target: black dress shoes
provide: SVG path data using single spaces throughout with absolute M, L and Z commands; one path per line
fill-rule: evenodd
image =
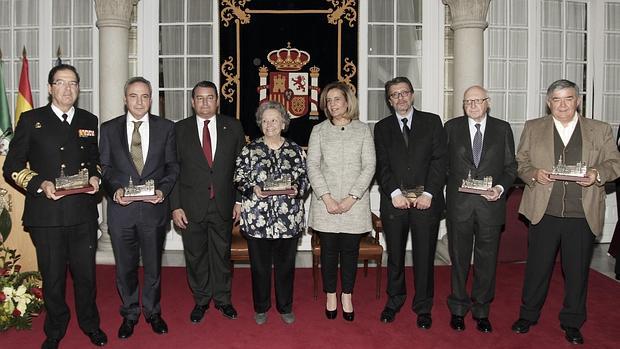
M 337 309 L 333 310 L 331 310 L 325 309 L 325 314 L 326 318 L 332 320 L 336 318 L 337 316 Z
M 42 344 L 41 349 L 57 349 L 59 344 L 59 340 L 50 338 L 46 338 L 46 339 Z
M 477 321 L 477 327 L 476 325 L 477 330 L 483 333 L 488 333 L 492 332 L 492 326 L 488 318 L 474 318 L 475 321 Z
M 166 323 L 163 319 L 160 314 L 152 314 L 146 321 L 150 324 L 152 329 L 154 333 L 159 334 L 164 334 L 168 332 L 168 327 Z
M 190 321 L 193 323 L 197 323 L 201 322 L 207 309 L 209 308 L 209 304 L 201 305 L 196 304 L 190 314 Z
M 564 330 L 565 334 L 565 338 L 569 343 L 574 344 L 583 344 L 584 340 L 582 335 L 579 329 L 574 327 L 569 327 L 561 325 L 562 330 Z
M 343 309 L 343 319 L 350 322 L 354 321 L 354 311 L 350 312 L 345 312 Z
M 225 317 L 231 319 L 236 319 L 238 315 L 237 312 L 231 304 L 226 304 L 224 305 L 215 305 L 215 308 L 220 311 L 223 315 Z
M 422 314 L 418 314 L 417 321 L 417 327 L 427 330 L 431 328 L 432 324 L 432 318 L 430 313 L 424 313 Z
M 396 316 L 396 311 L 390 308 L 386 307 L 385 307 L 380 316 L 380 321 L 384 323 L 390 323 L 394 321 Z
M 137 320 L 135 320 L 124 318 L 122 323 L 118 331 L 118 338 L 122 339 L 126 339 L 132 336 L 132 335 L 134 331 L 134 327 L 137 322 Z
M 99 328 L 95 330 L 95 331 L 87 333 L 86 334 L 89 338 L 92 344 L 96 345 L 97 346 L 102 346 L 106 345 L 108 340 L 106 334 Z
M 464 331 L 465 329 L 464 317 L 452 314 L 451 316 L 450 325 L 451 328 L 456 331 Z
M 519 318 L 512 326 L 512 331 L 519 334 L 524 334 L 528 332 L 529 332 L 530 327 L 537 324 L 537 322 L 535 321 L 525 320 L 527 319 Z

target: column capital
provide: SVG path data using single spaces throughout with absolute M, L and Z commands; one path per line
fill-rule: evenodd
M 130 19 L 133 6 L 137 4 L 140 0 L 95 0 L 95 5 L 97 17 L 96 24 L 98 28 L 105 27 L 119 27 L 129 29 L 130 27 Z
M 486 19 L 491 0 L 442 0 L 443 3 L 449 7 L 452 20 L 451 26 L 454 31 L 462 28 L 479 28 L 484 30 L 489 25 Z

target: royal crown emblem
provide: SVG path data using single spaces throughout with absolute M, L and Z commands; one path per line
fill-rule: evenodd
M 258 70 L 260 85 L 258 88 L 259 96 L 259 104 L 269 100 L 280 102 L 287 110 L 293 119 L 309 114 L 311 119 L 316 119 L 318 115 L 318 97 L 319 93 L 318 80 L 320 69 L 315 66 L 310 67 L 308 72 L 301 71 L 310 61 L 311 57 L 308 52 L 296 48 L 292 48 L 289 41 L 286 47 L 270 51 L 267 55 L 267 60 L 275 67 L 276 71 L 270 72 L 266 66 L 261 66 Z

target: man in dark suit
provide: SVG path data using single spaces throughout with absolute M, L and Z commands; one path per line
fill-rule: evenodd
M 394 321 L 396 314 L 405 302 L 406 290 L 404 270 L 406 245 L 410 229 L 412 238 L 415 295 L 413 301 L 412 309 L 418 315 L 417 326 L 423 329 L 429 329 L 432 324 L 431 311 L 433 303 L 434 283 L 434 260 L 440 217 L 444 207 L 443 186 L 445 181 L 446 165 L 446 142 L 445 133 L 439 116 L 417 110 L 413 107 L 414 91 L 411 83 L 407 77 L 396 77 L 385 84 L 386 101 L 394 113 L 377 123 L 374 130 L 377 165 L 376 176 L 380 189 L 380 207 L 388 254 L 388 279 L 387 292 L 389 297 L 380 317 L 381 321 L 387 323 Z M 403 195 L 402 189 L 409 189 L 423 185 L 423 193 L 414 200 L 410 200 Z
M 162 251 L 167 227 L 170 220 L 169 200 L 164 200 L 171 192 L 179 172 L 179 167 L 176 161 L 176 147 L 174 129 L 174 123 L 149 113 L 152 89 L 149 81 L 141 77 L 134 77 L 127 81 L 124 88 L 127 113 L 101 125 L 100 155 L 103 172 L 103 184 L 108 197 L 108 226 L 116 263 L 116 283 L 122 302 L 120 309 L 123 320 L 118 332 L 118 337 L 124 339 L 130 337 L 141 313 L 140 304 L 142 304 L 143 314 L 155 333 L 160 334 L 169 332 L 167 326 L 161 315 L 160 298 L 160 276 Z M 131 180 L 134 185 L 142 185 L 148 180 L 154 180 L 156 198 L 143 202 L 130 202 L 124 197 L 125 189 Z M 138 268 L 141 255 L 144 268 L 144 285 L 142 289 L 142 303 L 139 295 Z
M 517 151 L 518 175 L 526 185 L 519 210 L 529 221 L 527 258 L 519 319 L 511 326 L 515 333 L 526 333 L 537 323 L 546 297 L 558 250 L 561 250 L 561 261 L 565 284 L 563 307 L 559 314 L 560 326 L 564 330 L 566 340 L 573 344 L 582 344 L 584 340 L 580 330 L 586 319 L 586 305 L 589 270 L 595 238 L 603 232 L 605 208 L 605 183 L 617 179 L 620 174 L 620 156 L 609 124 L 580 116 L 581 98 L 578 85 L 568 80 L 557 80 L 548 87 L 546 99 L 549 113 L 543 117 L 526 121 Z M 577 181 L 567 181 L 555 180 L 551 177 L 553 168 L 561 158 L 566 165 L 574 165 L 581 162 L 587 164 L 585 177 Z
M 44 329 L 46 336 L 42 349 L 57 348 L 59 342 L 65 335 L 70 316 L 70 312 L 65 300 L 66 271 L 68 266 L 71 272 L 75 291 L 76 310 L 80 329 L 87 334 L 93 344 L 100 346 L 107 344 L 107 337 L 99 327 L 100 320 L 96 303 L 95 256 L 97 245 L 97 199 L 92 195 L 99 190 L 99 153 L 97 145 L 98 118 L 87 111 L 74 107 L 79 94 L 79 75 L 73 66 L 62 64 L 52 68 L 48 76 L 48 90 L 51 102 L 46 106 L 23 113 L 17 125 L 3 169 L 3 174 L 7 181 L 12 181 L 25 191 L 25 206 L 22 219 L 36 249 L 38 266 L 42 276 L 46 314 Z M 65 175 L 74 175 L 84 168 L 88 169 L 89 183 L 94 189 L 90 192 L 64 196 L 57 195 L 54 181 L 63 171 Z
M 477 329 L 484 333 L 493 331 L 489 318 L 490 304 L 494 298 L 495 288 L 495 275 L 501 228 L 505 221 L 506 193 L 516 177 L 517 171 L 513 133 L 508 123 L 488 115 L 489 98 L 486 90 L 479 86 L 472 86 L 465 91 L 463 99 L 463 108 L 466 115 L 449 120 L 445 125 L 448 147 L 448 176 L 446 188 L 447 222 L 449 249 L 452 264 L 451 271 L 451 282 L 452 292 L 448 298 L 448 305 L 452 314 L 450 325 L 454 330 L 461 331 L 465 329 L 464 317 L 470 309 L 477 324 Z M 470 176 L 473 180 L 480 180 L 490 175 L 493 179 L 492 194 L 481 195 L 459 192 L 462 181 Z M 474 248 L 474 276 L 471 296 L 467 292 L 466 287 L 472 253 L 472 244 Z
M 216 307 L 226 318 L 235 319 L 238 315 L 231 302 L 231 280 L 230 247 L 233 222 L 239 220 L 240 210 L 240 197 L 233 185 L 233 175 L 236 158 L 245 143 L 244 133 L 240 121 L 217 113 L 218 105 L 218 95 L 216 85 L 209 81 L 201 81 L 192 89 L 192 106 L 196 114 L 176 123 L 177 156 L 180 166 L 179 179 L 173 190 L 171 206 L 174 224 L 181 229 L 189 283 L 195 300 L 195 305 L 190 315 L 190 319 L 194 324 L 201 321 L 212 299 Z

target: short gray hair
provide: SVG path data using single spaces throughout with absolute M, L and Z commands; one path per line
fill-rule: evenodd
M 149 90 L 149 96 L 153 97 L 152 96 L 152 87 L 150 81 L 141 76 L 135 76 L 137 77 L 132 77 L 127 80 L 124 86 L 124 96 L 127 96 L 127 92 L 130 85 L 137 83 L 141 83 L 146 84 Z
M 285 126 L 283 131 L 285 132 L 287 130 L 290 123 L 290 117 L 285 108 L 282 104 L 276 101 L 269 100 L 260 104 L 256 112 L 256 121 L 260 129 L 262 125 L 262 121 L 263 113 L 268 110 L 272 109 L 276 110 L 280 115 L 282 119 Z
M 548 100 L 554 92 L 560 90 L 569 88 L 573 88 L 575 91 L 577 97 L 581 96 L 580 95 L 580 91 L 579 86 L 575 83 L 571 81 L 565 79 L 561 79 L 554 82 L 548 87 L 546 95 L 546 99 Z

